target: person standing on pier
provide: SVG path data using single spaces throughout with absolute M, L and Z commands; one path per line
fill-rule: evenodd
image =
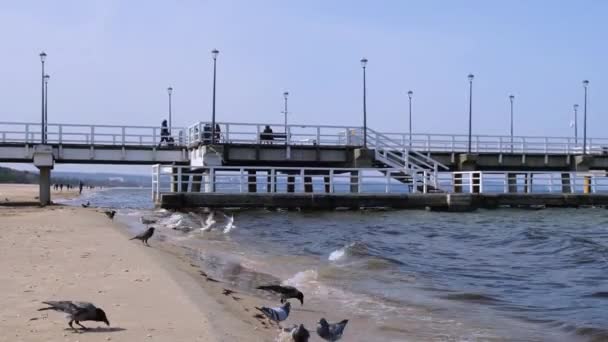
M 161 146 L 163 141 L 169 144 L 169 140 L 170 134 L 167 124 L 167 120 L 163 120 L 161 124 L 161 132 L 160 134 L 161 138 L 158 147 L 160 147 Z

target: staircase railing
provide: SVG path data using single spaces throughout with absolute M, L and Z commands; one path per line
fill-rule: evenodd
M 447 166 L 417 151 L 409 150 L 400 142 L 396 141 L 381 133 L 375 131 L 368 128 L 367 133 L 367 139 L 370 147 L 375 150 L 375 159 L 391 167 L 401 169 L 407 174 L 411 176 L 415 190 L 419 185 L 425 193 L 430 185 L 436 189 L 438 189 L 438 182 L 437 174 L 440 170 L 449 170 Z

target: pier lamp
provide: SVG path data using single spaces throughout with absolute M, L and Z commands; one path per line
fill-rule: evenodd
M 363 58 L 360 60 L 363 72 L 363 142 L 364 148 L 367 148 L 367 126 L 366 105 L 366 68 L 368 60 L 365 58 Z
M 578 104 L 574 104 L 573 106 L 574 112 L 574 131 L 575 145 L 579 144 L 578 143 L 578 131 L 577 127 L 578 123 L 578 110 L 579 106 Z
M 468 77 L 469 85 L 469 120 L 468 141 L 468 153 L 471 154 L 471 150 L 472 130 L 472 92 L 474 75 L 469 73 Z
M 283 110 L 284 116 L 284 121 L 285 141 L 286 145 L 289 143 L 290 139 L 290 134 L 288 134 L 287 122 L 288 106 L 288 99 L 289 93 L 290 92 L 286 91 L 283 93 L 284 101 L 284 112 Z
M 514 100 L 515 96 L 510 94 L 509 98 L 510 102 L 510 127 L 511 147 L 511 153 L 513 153 L 514 149 L 513 145 L 514 143 Z
M 211 51 L 212 55 L 213 61 L 213 88 L 212 111 L 212 121 L 211 134 L 212 132 L 211 143 L 215 145 L 215 137 L 216 131 L 215 133 L 216 127 L 215 121 L 216 113 L 216 65 L 217 59 L 219 52 L 216 48 Z
M 45 62 L 47 55 L 44 51 L 39 54 L 41 62 L 42 69 L 41 80 L 41 143 L 44 144 L 46 143 L 45 138 L 45 84 L 45 69 L 44 71 L 45 66 Z
M 586 154 L 587 152 L 586 144 L 587 140 L 587 103 L 588 89 L 589 81 L 585 80 L 581 83 L 583 83 L 584 91 L 584 108 L 583 137 L 583 154 Z
M 48 139 L 48 82 L 50 78 L 50 75 L 46 74 L 44 77 L 44 120 L 45 124 L 44 131 L 44 141 L 46 142 Z
M 409 100 L 409 148 L 411 151 L 412 145 L 412 103 L 413 91 L 411 90 L 410 89 L 407 93 Z
M 171 86 L 167 88 L 168 97 L 168 101 L 169 119 L 169 132 L 172 132 L 172 95 L 173 89 Z

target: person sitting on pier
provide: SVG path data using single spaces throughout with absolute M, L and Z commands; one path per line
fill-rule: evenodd
M 161 124 L 161 132 L 160 134 L 161 138 L 159 143 L 159 147 L 162 145 L 163 141 L 167 143 L 168 146 L 172 146 L 174 141 L 172 137 L 170 136 L 170 132 L 167 125 L 167 120 L 163 120 Z
M 268 125 L 266 125 L 263 131 L 260 135 L 260 139 L 262 143 L 271 143 L 271 142 L 273 139 L 273 132 L 270 126 Z

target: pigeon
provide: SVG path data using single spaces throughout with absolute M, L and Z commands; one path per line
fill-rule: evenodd
M 236 227 L 234 224 L 234 215 L 231 215 L 230 217 L 225 214 L 224 215 L 225 217 L 228 221 L 223 231 L 224 234 L 228 234 L 231 231 Z
M 291 306 L 292 305 L 288 302 L 283 305 L 284 306 L 271 308 L 265 307 L 254 307 L 263 313 L 267 317 L 271 320 L 277 322 L 284 321 L 289 315 Z
M 292 328 L 290 333 L 292 338 L 294 342 L 306 342 L 310 339 L 310 335 L 309 331 L 305 328 L 303 324 L 298 325 L 300 326 L 295 326 Z
M 141 240 L 144 245 L 149 246 L 148 241 L 148 239 L 152 237 L 154 233 L 155 229 L 154 227 L 149 227 L 147 230 L 141 233 L 130 239 L 129 240 L 137 239 Z
M 318 323 L 317 328 L 317 334 L 323 339 L 327 341 L 338 341 L 342 336 L 348 320 L 344 320 L 340 322 L 336 323 L 330 324 L 324 319 L 326 318 L 321 318 Z
M 114 216 L 115 216 L 116 212 L 115 210 L 110 210 L 112 211 L 104 211 L 105 215 L 112 220 L 113 220 Z
M 88 208 L 90 206 L 90 202 L 88 200 L 86 204 L 82 203 L 84 204 L 81 204 L 83 208 Z
M 77 330 L 71 325 L 74 322 L 85 330 L 88 329 L 79 322 L 86 321 L 94 321 L 103 322 L 109 326 L 110 324 L 104 311 L 91 303 L 87 302 L 67 301 L 46 301 L 41 303 L 48 305 L 49 307 L 38 309 L 38 311 L 52 310 L 69 314 L 67 318 L 71 321 L 67 322 L 71 329 Z
M 257 289 L 269 291 L 277 293 L 281 295 L 281 303 L 284 303 L 287 299 L 292 298 L 300 299 L 299 300 L 303 306 L 304 297 L 303 293 L 294 287 L 290 286 L 274 285 L 268 285 L 264 286 L 258 286 Z

